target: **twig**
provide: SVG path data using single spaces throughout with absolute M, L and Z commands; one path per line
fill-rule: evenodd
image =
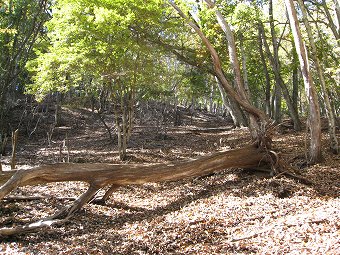
M 229 241 L 234 242 L 243 240 L 248 239 L 259 236 L 259 235 L 272 230 L 276 225 L 271 225 L 273 226 L 270 226 L 260 231 L 251 233 L 251 234 L 246 236 L 240 237 L 234 237 Z
M 18 136 L 19 131 L 18 129 L 13 132 L 12 133 L 12 154 L 11 169 L 15 169 L 16 161 L 16 152 Z
M 6 197 L 5 196 L 4 201 L 10 202 L 15 201 L 33 201 L 38 200 L 49 199 L 52 197 L 40 196 L 12 196 L 10 197 Z M 77 199 L 76 197 L 55 197 L 52 199 L 63 200 L 68 200 L 73 201 Z
M 302 176 L 294 174 L 290 172 L 284 172 L 281 174 L 283 174 L 288 177 L 290 177 L 299 181 L 304 184 L 310 185 L 315 184 L 315 183 L 308 179 Z
M 42 220 L 32 223 L 23 226 L 8 228 L 0 228 L 0 236 L 9 236 L 26 233 L 30 232 L 34 232 L 41 229 L 45 228 L 49 228 L 57 224 L 61 224 L 65 223 L 68 219 L 59 219 L 55 220 Z

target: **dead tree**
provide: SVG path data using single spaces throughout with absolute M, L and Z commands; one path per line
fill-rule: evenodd
M 192 159 L 173 163 L 155 164 L 106 164 L 102 163 L 92 164 L 84 164 L 62 163 L 47 165 L 27 170 L 5 171 L 0 174 L 0 200 L 2 200 L 12 191 L 20 186 L 35 185 L 56 182 L 81 181 L 89 184 L 88 190 L 77 199 L 74 202 L 70 207 L 66 207 L 54 215 L 48 218 L 28 225 L 11 228 L 0 228 L 0 236 L 4 236 L 33 231 L 49 226 L 67 221 L 77 211 L 94 198 L 98 191 L 107 187 L 109 188 L 101 199 L 103 203 L 110 197 L 114 190 L 122 186 L 134 184 L 140 184 L 152 182 L 175 181 L 209 174 L 231 168 L 253 168 L 262 165 L 267 165 L 275 166 L 277 158 L 275 154 L 270 151 L 264 150 L 254 145 L 251 145 L 243 148 L 222 152 L 216 153 L 196 159 Z

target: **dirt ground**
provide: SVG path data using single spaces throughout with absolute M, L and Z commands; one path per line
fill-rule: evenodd
M 41 232 L 0 239 L 0 254 L 333 254 L 340 254 L 340 156 L 329 153 L 326 130 L 323 135 L 324 162 L 309 167 L 305 163 L 305 132 L 295 132 L 288 128 L 282 128 L 275 136 L 273 149 L 287 162 L 297 168 L 299 173 L 315 184 L 307 185 L 283 176 L 270 177 L 266 173 L 237 169 L 231 169 L 208 176 L 187 180 L 122 187 L 114 193 L 106 205 L 88 204 L 66 224 L 49 228 Z M 197 157 L 214 151 L 225 150 L 241 147 L 250 141 L 248 130 L 244 128 L 233 129 L 228 121 L 204 112 L 196 112 L 193 116 L 183 115 L 183 124 L 177 127 L 156 123 L 154 119 L 136 122 L 128 150 L 129 156 L 125 164 L 163 162 Z M 47 139 L 48 126 L 41 126 L 30 137 L 25 133 L 20 136 L 17 156 L 18 168 L 29 168 L 39 165 L 64 161 L 77 162 L 97 162 L 120 163 L 115 141 L 109 141 L 107 133 L 101 122 L 87 109 L 71 110 L 63 108 L 64 125 L 54 129 L 50 145 Z M 8 227 L 34 221 L 52 214 L 71 202 L 87 188 L 85 183 L 57 183 L 30 187 L 22 187 L 13 192 L 10 197 L 26 196 L 31 199 L 21 200 L 8 198 L 0 202 L 0 227 Z M 9 170 L 10 155 L 3 157 L 5 170 Z M 111 123 L 109 116 L 106 122 Z

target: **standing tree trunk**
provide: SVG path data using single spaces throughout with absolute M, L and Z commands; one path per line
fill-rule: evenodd
M 232 101 L 232 99 L 228 97 L 223 87 L 217 77 L 215 77 L 222 99 L 224 105 L 227 110 L 231 116 L 232 119 L 235 126 L 236 127 L 245 127 L 247 123 L 242 111 L 238 106 L 239 105 L 235 103 L 237 102 Z
M 132 125 L 134 106 L 134 91 L 132 86 L 124 86 L 118 78 L 113 85 L 112 90 L 113 90 L 111 96 L 114 101 L 114 107 L 113 107 L 115 119 L 115 123 L 117 131 L 117 135 L 118 149 L 120 160 L 125 160 L 127 155 L 127 148 L 128 142 L 130 138 L 132 130 Z
M 338 18 L 333 20 L 332 16 L 333 16 L 330 12 L 326 2 L 326 0 L 322 0 L 322 6 L 325 12 L 326 17 L 328 21 L 328 25 L 333 33 L 334 36 L 337 41 L 339 47 L 340 45 L 340 20 L 338 20 L 337 25 L 335 25 L 334 20 L 336 21 L 336 20 L 340 18 L 340 9 L 338 0 L 333 0 L 335 4 L 335 8 L 337 17 Z
M 265 57 L 263 47 L 263 38 L 262 40 L 260 25 L 258 27 L 258 37 L 259 51 L 262 65 L 265 76 L 266 83 L 265 90 L 265 110 L 267 115 L 271 116 L 271 105 L 270 101 L 271 91 L 271 85 L 270 78 L 269 74 Z
M 249 89 L 244 82 L 241 72 L 240 65 L 238 58 L 235 40 L 234 34 L 231 29 L 229 25 L 224 18 L 221 12 L 216 8 L 214 3 L 210 0 L 205 0 L 205 1 L 209 8 L 215 8 L 215 12 L 218 23 L 222 29 L 225 35 L 228 42 L 229 56 L 230 61 L 233 68 L 235 80 L 237 86 L 238 92 L 242 99 L 250 105 L 250 98 Z M 249 127 L 252 137 L 255 138 L 258 136 L 259 124 L 254 116 L 250 114 L 249 119 Z
M 214 73 L 217 77 L 221 83 L 226 92 L 242 106 L 248 113 L 253 115 L 258 120 L 263 124 L 267 124 L 269 120 L 265 113 L 259 109 L 251 105 L 250 105 L 248 101 L 243 99 L 233 88 L 225 76 L 223 71 L 221 62 L 219 57 L 215 49 L 197 25 L 186 16 L 176 4 L 169 0 L 168 2 L 188 24 L 190 26 L 191 26 L 202 40 L 211 55 L 214 69 Z
M 271 38 L 273 50 L 273 69 L 277 70 L 281 70 L 279 58 L 279 44 L 276 35 L 275 31 L 275 27 L 273 13 L 273 4 L 272 0 L 269 0 L 269 19 Z M 273 117 L 276 122 L 279 123 L 281 122 L 281 109 L 282 91 L 280 81 L 281 83 L 280 79 L 276 79 L 276 81 L 273 98 L 274 98 L 273 113 Z
M 209 111 L 210 113 L 214 113 L 214 109 L 213 105 L 214 103 L 213 99 L 214 101 L 215 91 L 214 84 L 215 83 L 211 82 L 210 87 L 209 102 Z
M 281 109 L 282 91 L 280 85 L 277 83 L 276 83 L 274 88 L 273 103 L 273 109 L 272 114 L 273 118 L 277 124 L 281 122 Z
M 246 90 L 249 101 L 251 100 L 250 95 L 249 85 L 248 78 L 248 74 L 246 65 L 247 59 L 246 54 L 244 48 L 243 41 L 244 39 L 242 33 L 240 35 L 240 46 L 241 54 L 242 64 L 243 78 L 244 86 Z
M 56 92 L 56 96 L 55 111 L 55 126 L 57 127 L 61 125 L 61 97 L 60 92 Z
M 319 162 L 322 160 L 321 145 L 321 129 L 320 112 L 317 94 L 316 90 L 314 86 L 311 74 L 309 68 L 309 64 L 307 55 L 307 51 L 302 37 L 298 22 L 296 11 L 294 5 L 293 0 L 285 0 L 285 2 L 287 9 L 290 23 L 294 39 L 295 45 L 296 50 L 298 55 L 301 69 L 304 81 L 305 88 L 309 103 L 309 116 L 310 138 L 310 142 L 309 157 L 308 161 L 311 165 Z
M 275 60 L 271 52 L 268 44 L 266 38 L 263 25 L 260 21 L 259 23 L 259 28 L 263 39 L 263 43 L 267 55 L 273 70 L 275 78 L 275 82 L 281 87 L 282 93 L 287 105 L 289 112 L 294 124 L 294 129 L 297 131 L 301 130 L 301 124 L 297 111 L 295 111 L 289 92 L 286 85 L 283 80 L 281 75 L 280 70 L 276 64 L 275 66 Z
M 298 102 L 299 92 L 299 88 L 298 65 L 298 59 L 295 48 L 294 43 L 292 43 L 293 45 L 292 49 L 293 61 L 292 66 L 293 64 L 292 79 L 292 100 L 294 108 L 298 113 Z
M 327 89 L 323 71 L 320 62 L 319 58 L 317 54 L 317 50 L 315 42 L 313 37 L 312 30 L 307 18 L 307 12 L 305 8 L 304 4 L 302 0 L 298 0 L 302 13 L 303 17 L 303 21 L 307 32 L 310 44 L 310 48 L 311 56 L 314 62 L 315 67 L 317 71 L 319 79 L 321 86 L 323 96 L 323 100 L 325 104 L 326 113 L 328 120 L 329 128 L 330 142 L 330 146 L 333 153 L 338 154 L 339 152 L 339 148 L 338 141 L 336 136 L 336 132 L 335 117 L 333 113 Z
M 267 132 L 267 128 L 270 123 L 270 120 L 266 114 L 261 110 L 255 107 L 249 103 L 249 101 L 235 91 L 225 76 L 222 68 L 222 64 L 218 54 L 213 46 L 198 26 L 190 19 L 186 16 L 183 12 L 175 3 L 170 0 L 168 2 L 178 13 L 187 23 L 187 24 L 193 28 L 204 44 L 208 50 L 212 58 L 213 64 L 214 72 L 216 76 L 225 90 L 229 95 L 231 97 L 241 105 L 245 111 L 247 111 L 253 118 L 256 123 L 256 127 L 251 130 L 252 137 L 256 144 L 260 147 L 270 149 L 272 140 L 270 136 Z
M 11 164 L 11 168 L 12 170 L 16 168 L 16 153 L 18 137 L 19 130 L 18 129 L 12 132 L 12 153 Z
M 335 8 L 336 16 L 337 16 L 337 20 L 338 34 L 340 34 L 340 5 L 339 0 L 333 0 Z

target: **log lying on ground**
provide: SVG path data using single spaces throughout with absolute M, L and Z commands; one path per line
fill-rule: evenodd
M 141 184 L 149 182 L 153 182 L 172 181 L 204 175 L 230 168 L 246 168 L 257 167 L 262 162 L 268 162 L 271 156 L 266 152 L 259 149 L 254 146 L 249 146 L 243 148 L 222 152 L 218 152 L 211 155 L 201 157 L 197 159 L 186 160 L 173 163 L 157 164 L 116 164 L 94 163 L 76 164 L 78 163 L 60 163 L 42 166 L 28 170 L 21 170 L 4 172 L 0 174 L 0 183 L 6 182 L 0 189 L 0 200 L 17 187 L 21 186 L 42 184 L 51 182 L 82 181 L 101 187 L 113 184 L 120 186 L 134 184 Z
M 21 186 L 42 184 L 54 182 L 81 181 L 89 183 L 89 187 L 87 191 L 78 198 L 74 202 L 71 206 L 44 220 L 27 226 L 12 228 L 6 228 L 0 229 L 0 235 L 11 235 L 31 231 L 51 225 L 55 222 L 60 222 L 60 219 L 68 219 L 78 210 L 92 199 L 100 189 L 110 185 L 110 187 L 102 199 L 107 200 L 114 190 L 121 186 L 133 184 L 141 184 L 149 182 L 175 181 L 193 177 L 202 176 L 230 168 L 248 168 L 257 167 L 262 163 L 271 163 L 273 159 L 271 153 L 252 146 L 242 148 L 223 152 L 219 152 L 196 159 L 181 161 L 173 163 L 157 164 L 114 164 L 94 163 L 82 164 L 62 163 L 42 166 L 28 170 L 21 170 L 4 172 L 0 174 L 0 184 L 4 183 L 0 188 L 0 201 L 16 188 Z

